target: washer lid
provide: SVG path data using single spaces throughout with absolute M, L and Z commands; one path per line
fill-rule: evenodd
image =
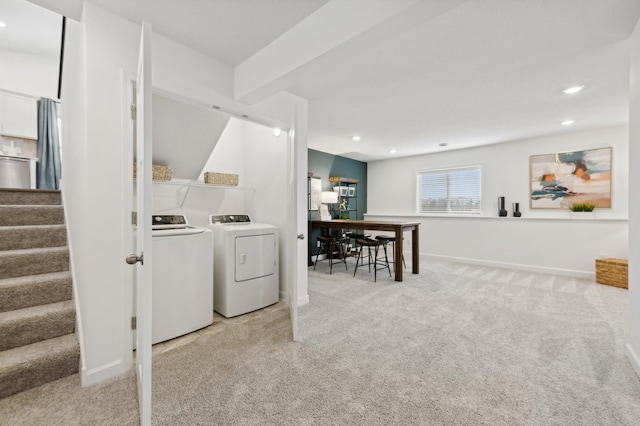
M 199 234 L 205 232 L 212 232 L 205 228 L 190 226 L 186 226 L 184 227 L 164 228 L 156 229 L 152 229 L 152 237 L 176 236 L 183 235 L 190 235 Z

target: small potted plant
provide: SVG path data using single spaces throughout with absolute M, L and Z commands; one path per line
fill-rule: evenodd
M 571 212 L 578 212 L 582 213 L 587 212 L 593 212 L 596 206 L 595 204 L 587 202 L 576 202 L 578 203 L 573 203 L 570 207 Z

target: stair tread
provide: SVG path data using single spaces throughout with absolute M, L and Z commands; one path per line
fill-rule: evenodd
M 75 351 L 79 352 L 78 338 L 74 333 L 69 334 L 38 342 L 0 352 L 0 373 L 11 369 L 14 365 L 30 363 L 37 359 L 51 356 L 55 356 L 60 353 Z
M 33 225 L 14 225 L 0 226 L 0 233 L 4 230 L 20 230 L 33 229 L 38 230 L 49 229 L 53 228 L 54 229 L 58 229 L 65 228 L 67 224 L 37 224 Z
M 65 208 L 60 204 L 1 204 L 0 209 L 9 209 L 13 208 L 26 209 L 54 209 L 59 210 Z
M 4 312 L 0 312 L 0 325 L 23 320 L 26 318 L 45 316 L 52 313 L 75 311 L 75 306 L 72 300 L 65 300 L 67 301 L 56 302 L 44 305 L 35 306 Z
M 70 279 L 71 275 L 70 271 L 66 271 L 56 272 L 41 274 L 16 277 L 10 278 L 0 279 L 0 288 L 7 287 L 11 287 L 23 285 L 28 284 L 33 284 L 37 283 L 63 279 Z
M 7 257 L 19 255 L 25 255 L 43 253 L 68 251 L 68 246 L 59 246 L 57 247 L 51 247 L 33 248 L 13 250 L 9 250 L 0 252 L 0 257 Z

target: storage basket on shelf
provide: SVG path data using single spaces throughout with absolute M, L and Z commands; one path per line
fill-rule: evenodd
M 238 174 L 221 173 L 213 172 L 204 172 L 204 182 L 210 184 L 215 184 L 237 186 L 238 184 L 239 178 Z
M 170 181 L 172 178 L 172 168 L 169 166 L 152 165 L 152 180 L 157 181 Z M 133 168 L 133 178 L 135 179 L 137 176 L 137 166 L 134 161 Z
M 604 258 L 602 259 L 596 259 L 596 282 L 607 285 L 628 289 L 628 259 Z

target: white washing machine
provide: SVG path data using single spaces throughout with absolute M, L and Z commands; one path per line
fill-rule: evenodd
M 214 310 L 227 318 L 254 311 L 279 302 L 279 275 L 278 232 L 277 227 L 267 224 L 253 223 L 248 215 L 211 215 L 209 227 L 214 234 Z
M 152 287 L 152 340 L 153 344 L 177 337 L 207 326 L 213 323 L 213 256 L 214 252 L 213 232 L 205 227 L 189 226 L 184 215 L 153 215 L 152 234 L 153 254 Z

